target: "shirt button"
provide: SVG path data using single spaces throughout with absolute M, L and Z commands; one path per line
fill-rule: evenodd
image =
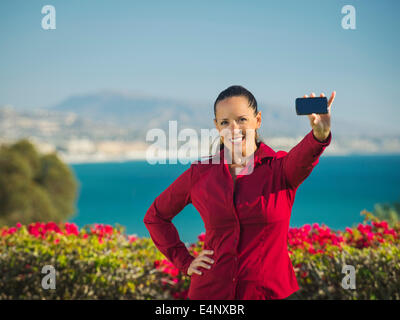
M 233 281 L 237 280 L 235 279 L 237 278 L 233 278 Z
M 237 261 L 237 257 L 235 257 L 235 261 Z

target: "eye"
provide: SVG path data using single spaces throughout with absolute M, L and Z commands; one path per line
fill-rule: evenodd
M 243 122 L 247 121 L 247 119 L 242 117 L 242 118 L 239 120 Z
M 221 123 L 221 125 L 225 125 L 227 122 L 228 121 L 223 120 Z

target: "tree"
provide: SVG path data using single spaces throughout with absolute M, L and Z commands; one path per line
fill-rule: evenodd
M 59 159 L 56 153 L 40 155 L 32 144 L 28 139 L 23 139 L 11 145 L 4 145 L 0 147 L 0 225 L 14 225 L 18 222 L 26 224 L 38 221 L 45 221 L 64 222 L 75 212 L 75 202 L 77 198 L 77 191 L 78 182 L 70 168 Z

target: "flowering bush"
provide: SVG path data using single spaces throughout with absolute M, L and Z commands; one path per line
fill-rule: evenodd
M 135 235 L 125 235 L 122 230 L 108 225 L 94 224 L 80 230 L 74 223 L 57 224 L 53 222 L 46 223 L 36 222 L 26 226 L 19 223 L 14 227 L 0 227 L 0 299 L 151 299 L 168 297 L 159 284 L 162 272 L 154 272 L 154 261 L 163 258 L 149 238 L 139 238 Z M 41 272 L 44 265 L 53 265 L 56 271 L 56 290 L 43 290 L 41 283 L 44 276 Z
M 150 238 L 140 238 L 135 235 L 125 235 L 121 229 L 107 225 L 97 224 L 86 226 L 80 230 L 74 223 L 57 224 L 53 222 L 45 223 L 38 222 L 25 226 L 18 223 L 15 227 L 0 227 L 0 299 L 186 299 L 191 277 L 184 275 L 160 253 Z M 347 228 L 343 231 L 334 231 L 324 225 L 315 224 L 289 229 L 288 238 L 288 249 L 296 274 L 301 289 L 292 296 L 298 299 L 400 299 L 400 255 L 399 222 L 390 229 L 386 221 L 381 221 L 365 210 L 365 221 L 356 227 Z M 56 290 L 44 290 L 41 286 L 42 277 L 41 270 L 44 265 L 53 265 L 56 270 Z M 356 290 L 344 290 L 341 285 L 344 274 L 342 268 L 344 264 L 353 265 L 356 270 Z M 189 251 L 193 256 L 197 256 L 204 246 L 205 234 L 200 234 L 197 243 L 190 244 Z
M 346 227 L 344 232 L 340 231 L 335 232 L 326 226 L 314 223 L 312 227 L 309 225 L 305 225 L 300 228 L 290 228 L 289 231 L 288 240 L 289 252 L 298 249 L 307 250 L 310 254 L 323 253 L 328 246 L 336 246 L 341 248 L 345 245 L 357 248 L 359 249 L 371 247 L 376 248 L 383 243 L 393 243 L 399 240 L 399 227 L 390 229 L 386 221 L 378 221 L 366 211 L 361 212 L 367 216 L 364 222 L 373 219 L 370 225 L 361 223 L 355 228 Z
M 320 225 L 316 223 L 312 225 L 305 225 L 299 228 L 289 228 L 288 237 L 288 249 L 299 284 L 300 290 L 293 294 L 292 299 L 400 299 L 400 245 L 400 223 L 396 224 L 393 228 L 389 228 L 388 223 L 380 220 L 365 209 L 362 213 L 365 217 L 364 222 L 353 228 L 345 228 L 345 231 L 334 231 L 325 225 Z M 187 285 L 182 285 L 188 281 L 186 277 L 179 274 L 178 269 L 172 269 L 171 264 L 166 259 L 156 262 L 156 268 L 162 271 L 172 279 L 168 288 L 176 299 L 185 299 L 187 295 Z M 345 290 L 341 285 L 344 276 L 342 269 L 345 264 L 354 266 L 356 270 L 356 290 Z M 194 257 L 202 250 L 205 238 L 205 234 L 198 235 L 198 243 L 190 245 L 189 250 Z

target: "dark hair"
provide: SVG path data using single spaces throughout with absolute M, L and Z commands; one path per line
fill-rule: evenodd
M 256 100 L 252 93 L 242 86 L 238 85 L 234 85 L 229 87 L 220 93 L 217 98 L 214 104 L 214 114 L 216 118 L 216 107 L 218 102 L 230 97 L 239 96 L 243 96 L 247 98 L 249 103 L 249 107 L 250 107 L 254 110 L 254 114 L 257 115 L 258 111 L 257 101 Z
M 242 86 L 238 85 L 233 85 L 224 90 L 220 93 L 215 101 L 214 106 L 214 115 L 216 118 L 216 109 L 217 103 L 225 99 L 230 97 L 241 96 L 246 97 L 249 103 L 249 107 L 253 109 L 255 117 L 257 115 L 258 111 L 257 101 L 256 100 L 252 93 Z M 258 148 L 261 140 L 262 141 L 259 136 L 259 135 L 256 129 L 256 144 Z M 219 150 L 222 150 L 224 146 L 222 142 Z

